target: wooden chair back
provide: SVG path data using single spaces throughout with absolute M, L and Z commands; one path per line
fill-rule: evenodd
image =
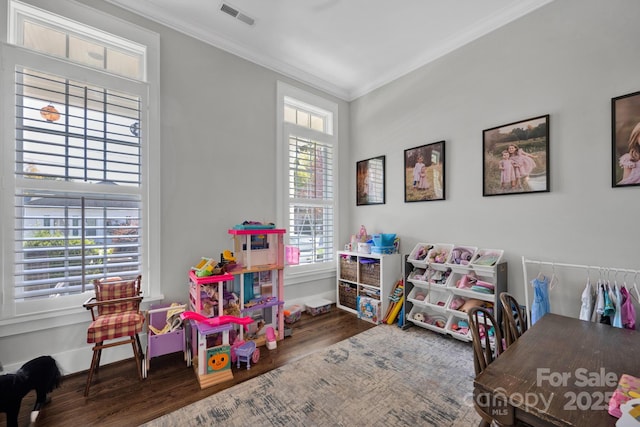
M 527 323 L 526 308 L 520 305 L 512 295 L 506 292 L 502 292 L 500 295 L 500 301 L 502 306 L 503 328 L 506 345 L 507 347 L 514 343 L 527 329 Z
M 484 307 L 474 307 L 468 311 L 469 327 L 471 331 L 473 340 L 474 360 L 475 373 L 478 375 L 502 353 L 503 346 L 502 341 L 502 334 L 493 314 L 492 311 Z
M 468 322 L 472 334 L 473 340 L 474 364 L 476 376 L 480 375 L 503 351 L 503 347 L 502 334 L 500 330 L 500 326 L 497 322 L 491 310 L 483 307 L 474 307 L 468 311 Z M 502 427 L 514 425 L 514 419 L 512 411 L 506 414 L 501 414 L 500 410 L 504 411 L 504 404 L 500 407 L 495 406 L 490 397 L 486 396 L 482 396 L 474 398 L 474 406 L 481 419 L 479 426 L 488 427 L 495 425 Z

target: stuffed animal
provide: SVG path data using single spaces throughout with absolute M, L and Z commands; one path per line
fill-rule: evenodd
M 420 313 L 416 313 L 413 315 L 413 319 L 420 322 L 425 322 L 425 318 L 424 314 L 419 312 Z
M 229 302 L 228 306 L 224 309 L 224 314 L 233 316 L 240 317 L 241 313 L 240 308 L 238 304 L 234 302 Z
M 31 413 L 31 423 L 35 422 L 41 407 L 48 403 L 47 394 L 51 392 L 61 384 L 61 374 L 56 361 L 50 356 L 41 356 L 25 363 L 15 374 L 10 374 L 0 375 L 0 412 L 5 412 L 7 427 L 18 427 L 18 416 L 22 399 L 32 390 L 36 390 L 36 401 L 33 409 Z

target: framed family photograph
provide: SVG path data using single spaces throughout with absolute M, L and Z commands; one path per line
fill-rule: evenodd
M 380 156 L 365 160 L 358 161 L 356 165 L 356 197 L 357 205 L 372 205 L 385 203 L 385 156 Z
M 495 127 L 483 131 L 483 196 L 488 196 L 545 192 L 549 192 L 549 114 Z
M 640 92 L 637 92 L 617 97 L 612 99 L 612 187 L 636 186 L 640 185 Z
M 414 202 L 440 200 L 445 200 L 445 141 L 441 141 L 405 150 L 404 153 L 404 163 L 405 177 L 404 186 L 405 202 Z

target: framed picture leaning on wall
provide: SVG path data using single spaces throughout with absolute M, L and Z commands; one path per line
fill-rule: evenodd
M 483 196 L 546 192 L 550 191 L 549 182 L 549 114 L 495 127 L 483 131 Z
M 404 165 L 405 175 L 404 186 L 405 202 L 412 202 L 441 200 L 445 200 L 445 141 L 433 143 L 413 148 L 404 151 Z
M 635 186 L 640 185 L 640 92 L 637 92 L 617 97 L 612 99 L 612 187 Z
M 356 165 L 356 197 L 357 205 L 364 205 L 385 204 L 385 156 L 379 156 L 366 160 L 358 161 Z

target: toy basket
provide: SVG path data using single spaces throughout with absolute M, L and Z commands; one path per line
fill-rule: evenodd
M 368 259 L 364 260 L 361 259 L 360 266 L 360 283 L 375 286 L 379 286 L 380 282 L 380 262 Z M 373 262 L 362 262 L 364 261 L 375 261 Z
M 355 287 L 347 283 L 340 282 L 338 296 L 340 305 L 356 310 L 357 305 L 356 302 L 357 297 L 356 294 L 357 292 Z
M 356 282 L 357 278 L 357 258 L 352 256 L 340 256 L 340 279 L 348 281 Z

